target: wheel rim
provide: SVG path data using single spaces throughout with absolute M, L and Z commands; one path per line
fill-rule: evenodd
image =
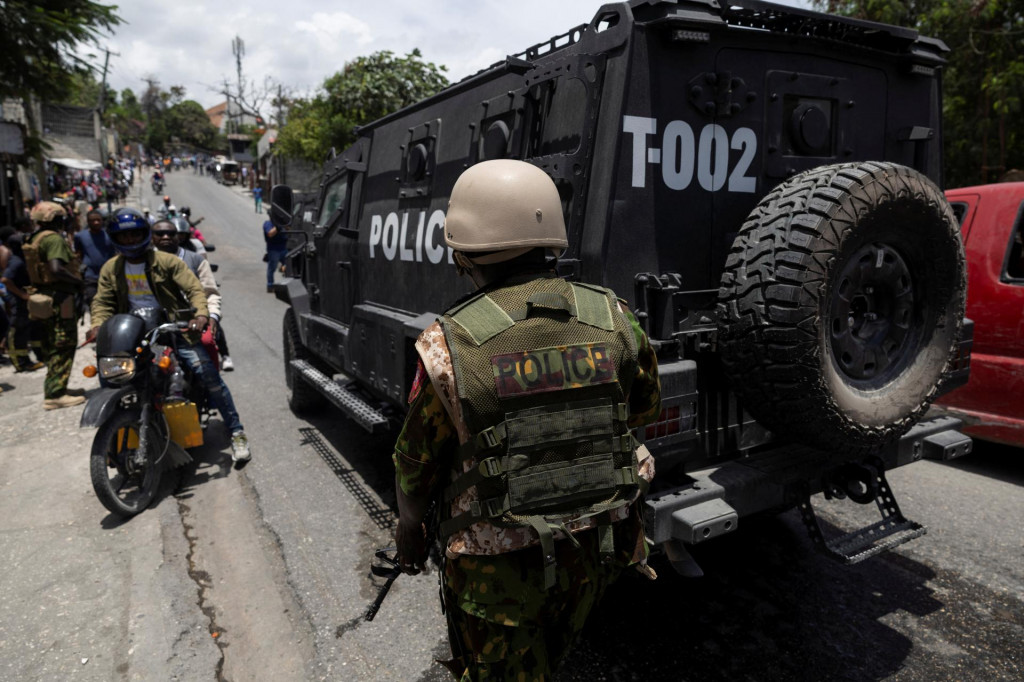
M 147 504 L 152 493 L 154 470 L 154 466 L 148 461 L 141 466 L 137 466 L 134 461 L 137 449 L 127 447 L 129 430 L 133 432 L 138 439 L 139 423 L 131 423 L 115 433 L 107 448 L 107 488 L 114 498 L 126 509 L 133 510 Z
M 915 345 L 914 320 L 915 295 L 913 278 L 905 260 L 892 245 L 874 242 L 864 245 L 847 259 L 837 277 L 830 304 L 830 347 L 835 365 L 849 382 L 863 388 L 872 388 L 884 385 L 903 370 L 912 357 Z

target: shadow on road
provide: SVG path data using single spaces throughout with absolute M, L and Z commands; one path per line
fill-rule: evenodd
M 178 500 L 189 500 L 193 495 L 194 489 L 211 481 L 228 476 L 233 468 L 230 451 L 230 436 L 219 422 L 214 422 L 204 431 L 204 443 L 202 447 L 189 450 L 193 461 L 178 470 L 178 486 L 172 492 Z
M 676 576 L 665 559 L 651 561 L 661 577 L 654 583 L 630 574 L 617 582 L 589 621 L 581 641 L 567 660 L 559 680 L 601 679 L 658 681 L 695 680 L 880 680 L 900 670 L 914 643 L 882 621 L 904 612 L 920 618 L 944 607 L 925 583 L 935 575 L 927 566 L 895 554 L 846 568 L 814 552 L 794 511 L 778 517 L 749 522 L 735 533 L 692 551 L 705 573 L 703 578 L 687 579 Z
M 300 446 L 314 453 L 322 459 L 337 477 L 347 492 L 358 502 L 372 522 L 381 529 L 393 529 L 398 509 L 394 491 L 394 467 L 391 459 L 396 433 L 372 435 L 348 419 L 338 419 L 339 414 L 327 411 L 322 414 L 305 417 L 310 426 L 299 428 L 298 433 Z

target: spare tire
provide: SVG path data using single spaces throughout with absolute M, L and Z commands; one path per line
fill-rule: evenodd
M 744 408 L 772 431 L 818 448 L 862 452 L 876 449 L 902 436 L 921 417 L 933 399 L 963 322 L 966 288 L 964 253 L 957 222 L 941 191 L 926 177 L 912 169 L 890 163 L 864 162 L 820 167 L 797 175 L 770 192 L 751 213 L 732 245 L 721 280 L 718 308 L 719 346 L 722 365 Z

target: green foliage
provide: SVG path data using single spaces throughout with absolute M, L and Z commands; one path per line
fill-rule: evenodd
M 199 103 L 192 100 L 185 100 L 171 106 L 165 116 L 168 136 L 177 137 L 181 142 L 207 149 L 211 148 L 218 131 L 211 123 L 204 109 Z
M 166 144 L 169 138 L 166 126 L 162 118 L 150 121 L 146 128 L 145 141 L 145 145 L 150 149 L 160 153 L 164 153 Z
M 948 188 L 996 181 L 1009 169 L 1024 169 L 1024 31 L 1024 2 L 1012 0 L 815 0 L 815 8 L 859 18 L 914 27 L 924 35 L 942 39 L 951 49 L 943 76 L 943 126 L 945 179 Z
M 97 106 L 100 92 L 100 84 L 93 76 L 91 72 L 81 71 L 72 74 L 71 85 L 65 93 L 65 97 L 59 102 L 73 105 L 93 108 Z
M 366 57 L 360 57 L 346 64 L 342 70 L 325 80 L 320 91 L 311 99 L 295 101 L 290 108 L 286 122 L 277 135 L 276 153 L 305 159 L 317 163 L 324 161 L 332 146 L 340 151 L 355 141 L 354 129 L 434 94 L 448 85 L 444 67 L 423 61 L 419 50 L 415 49 L 404 57 L 398 57 L 389 51 L 381 51 Z
M 97 43 L 101 31 L 108 30 L 121 23 L 114 6 L 105 6 L 90 0 L 4 0 L 0 6 L 0 34 L 3 46 L 0 50 L 0 97 L 24 97 L 32 93 L 43 99 L 60 101 L 74 84 L 73 75 L 86 69 L 71 54 L 77 46 Z

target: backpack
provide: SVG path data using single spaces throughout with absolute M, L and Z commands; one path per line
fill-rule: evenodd
M 43 240 L 52 235 L 61 236 L 57 232 L 50 230 L 44 230 L 25 240 L 22 246 L 27 273 L 32 284 L 37 287 L 55 284 L 59 281 L 49 268 L 49 264 L 40 258 L 39 246 Z M 80 269 L 80 256 L 72 250 L 72 260 L 64 266 L 67 271 L 77 277 Z

